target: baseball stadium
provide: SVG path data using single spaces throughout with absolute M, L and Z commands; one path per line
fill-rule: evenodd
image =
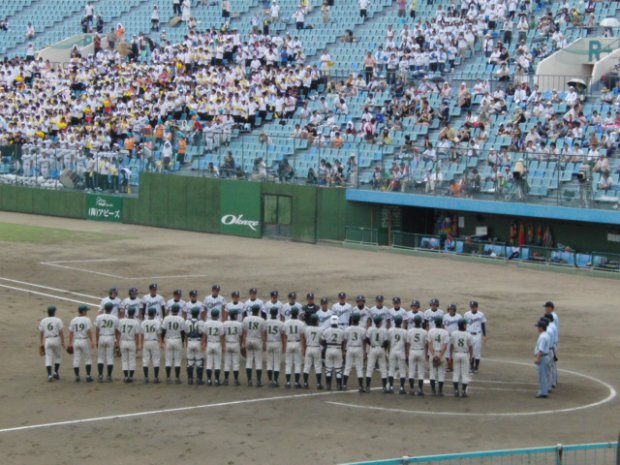
M 4 382 L 0 383 L 0 450 L 10 465 L 97 463 L 130 464 L 183 463 L 282 465 L 619 465 L 620 315 L 615 312 L 620 291 L 620 3 L 595 0 L 0 0 L 0 300 Z

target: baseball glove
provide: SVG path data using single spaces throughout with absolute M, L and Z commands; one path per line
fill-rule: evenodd
M 38 351 L 40 356 L 44 356 L 45 354 L 45 350 L 44 345 L 40 345 Z
M 441 363 L 441 358 L 438 356 L 434 356 L 432 362 L 434 367 L 439 367 Z
M 74 353 L 74 349 L 72 345 L 69 345 L 66 349 L 66 350 L 68 354 L 72 354 Z

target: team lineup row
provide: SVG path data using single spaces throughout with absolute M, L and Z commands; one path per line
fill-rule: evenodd
M 302 364 L 303 359 L 303 387 L 308 388 L 309 373 L 314 369 L 318 388 L 322 390 L 321 377 L 324 363 L 327 388 L 331 388 L 334 373 L 338 389 L 346 389 L 350 373 L 355 367 L 360 393 L 369 391 L 373 372 L 377 367 L 380 373 L 384 392 L 394 392 L 394 378 L 400 381 L 400 393 L 405 394 L 405 382 L 408 377 L 412 395 L 417 381 L 419 395 L 423 395 L 423 384 L 428 361 L 432 394 L 442 396 L 447 365 L 453 368 L 453 382 L 456 396 L 467 396 L 470 370 L 478 369 L 486 320 L 474 300 L 464 318 L 457 314 L 455 305 L 450 305 L 444 316 L 435 298 L 431 303 L 432 318 L 414 308 L 409 313 L 400 308 L 398 299 L 394 299 L 394 308 L 387 312 L 367 308 L 363 296 L 358 296 L 355 309 L 345 302 L 350 309 L 346 321 L 339 314 L 330 314 L 323 325 L 319 313 L 331 313 L 331 309 L 324 308 L 314 311 L 293 305 L 289 315 L 283 315 L 279 306 L 268 307 L 268 317 L 263 314 L 265 307 L 255 302 L 240 322 L 238 309 L 228 307 L 226 321 L 220 321 L 220 308 L 213 308 L 206 322 L 200 318 L 202 311 L 200 306 L 192 306 L 185 318 L 180 316 L 181 306 L 173 302 L 168 309 L 168 315 L 160 320 L 156 306 L 147 307 L 145 321 L 136 319 L 137 307 L 128 307 L 122 319 L 113 315 L 114 305 L 109 301 L 103 303 L 103 313 L 97 316 L 94 326 L 86 314 L 88 307 L 80 306 L 78 316 L 71 321 L 68 351 L 73 354 L 73 364 L 77 382 L 82 359 L 87 373 L 87 381 L 91 381 L 92 349 L 97 346 L 99 381 L 103 381 L 103 369 L 107 365 L 107 380 L 111 381 L 115 348 L 120 348 L 125 382 L 133 382 L 137 353 L 141 351 L 145 381 L 149 383 L 149 365 L 153 366 L 156 383 L 159 379 L 160 349 L 165 351 L 166 380 L 171 383 L 171 372 L 174 367 L 176 382 L 180 383 L 181 361 L 184 348 L 187 355 L 188 384 L 193 384 L 195 371 L 198 384 L 204 384 L 204 364 L 206 360 L 207 383 L 219 385 L 223 357 L 224 379 L 223 384 L 227 384 L 232 370 L 235 384 L 239 385 L 240 358 L 244 355 L 248 384 L 252 386 L 252 369 L 256 370 L 256 386 L 262 386 L 263 356 L 271 387 L 278 387 L 282 353 L 285 359 L 286 388 L 290 388 L 292 374 L 296 388 L 301 388 Z M 48 309 L 49 317 L 41 321 L 41 353 L 45 354 L 48 380 L 59 379 L 60 349 L 65 347 L 62 321 L 55 317 L 55 306 Z M 347 299 L 342 292 L 338 300 Z

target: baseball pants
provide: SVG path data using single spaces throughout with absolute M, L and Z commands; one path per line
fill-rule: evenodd
M 346 354 L 345 361 L 344 376 L 349 376 L 351 371 L 354 366 L 355 368 L 358 379 L 364 377 L 364 355 L 362 347 L 349 347 Z
M 179 367 L 181 366 L 182 356 L 182 343 L 180 338 L 176 339 L 166 339 L 165 344 L 165 366 L 168 367 L 173 367 L 171 366 Z
M 325 362 L 326 372 L 328 376 L 331 376 L 331 373 L 334 368 L 341 368 L 343 360 L 342 359 L 342 351 L 340 347 L 328 347 L 326 351 Z
M 122 366 L 122 371 L 135 371 L 136 365 L 136 346 L 135 341 L 121 341 L 120 345 Z
M 91 352 L 90 343 L 88 339 L 75 339 L 73 345 L 74 349 L 73 360 L 73 368 L 79 368 L 82 360 L 83 360 L 85 365 L 92 365 L 92 359 Z
M 423 380 L 425 375 L 425 352 L 422 350 L 410 350 L 409 355 L 409 379 Z
M 246 369 L 250 369 L 254 366 L 255 369 L 260 370 L 262 369 L 263 359 L 262 342 L 257 339 L 253 340 L 249 339 L 246 345 Z
M 404 378 L 408 373 L 406 359 L 404 351 L 391 351 L 389 355 L 389 366 L 388 375 L 391 377 L 395 377 L 395 373 L 398 371 L 400 378 Z
M 387 367 L 385 351 L 382 347 L 371 347 L 368 356 L 367 364 L 366 377 L 372 377 L 375 365 L 378 364 L 381 378 L 387 378 Z
M 473 356 L 474 359 L 480 359 L 481 357 L 482 341 L 482 335 L 479 333 L 475 334 L 472 334 Z
M 230 371 L 231 369 L 234 371 L 238 371 L 240 366 L 240 347 L 239 343 L 226 343 L 226 349 L 224 355 L 224 371 Z
M 557 385 L 557 366 L 555 361 L 556 353 L 556 348 L 551 348 L 549 355 L 549 385 L 552 387 Z
M 53 366 L 55 363 L 60 364 L 61 360 L 61 343 L 59 337 L 50 337 L 45 339 L 44 347 L 45 347 L 45 367 Z
M 299 342 L 289 342 L 287 344 L 285 358 L 285 374 L 289 375 L 293 372 L 296 374 L 301 373 L 302 369 L 302 364 L 301 347 Z
M 221 344 L 217 343 L 208 343 L 206 351 L 206 369 L 211 370 L 211 369 L 220 370 L 222 363 L 222 349 Z
M 266 369 L 269 371 L 280 371 L 281 361 L 281 343 L 277 342 L 267 342 L 266 359 Z
M 314 368 L 315 373 L 320 375 L 322 372 L 322 364 L 321 353 L 322 351 L 320 347 L 307 347 L 304 362 L 304 373 L 309 374 L 312 368 Z
M 151 341 L 144 341 L 144 345 L 143 349 L 142 358 L 143 367 L 148 367 L 150 362 L 155 369 L 155 367 L 159 368 L 160 364 L 160 348 L 159 344 L 157 340 L 153 340 Z
M 201 340 L 190 340 L 188 342 L 186 354 L 187 358 L 187 366 L 191 367 L 195 366 L 199 368 L 203 367 L 203 354 L 201 350 Z
M 430 380 L 436 380 L 434 381 L 445 382 L 446 364 L 445 358 L 441 358 L 439 364 L 436 368 L 432 362 L 430 365 Z
M 456 383 L 460 382 L 463 384 L 469 384 L 470 380 L 469 365 L 469 354 L 464 352 L 455 352 L 453 355 L 453 370 L 452 381 Z
M 549 355 L 542 356 L 538 365 L 539 385 L 539 390 L 538 394 L 545 396 L 549 394 L 549 372 L 550 360 Z
M 97 364 L 114 365 L 114 350 L 115 336 L 103 336 L 99 338 L 97 350 Z

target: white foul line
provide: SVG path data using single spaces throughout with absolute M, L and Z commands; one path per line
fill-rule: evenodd
M 64 289 L 55 288 L 27 282 L 6 278 L 0 276 L 0 280 L 6 281 L 23 285 L 59 292 L 64 293 L 72 294 L 77 296 L 96 299 L 101 298 L 96 296 L 85 294 L 79 293 L 72 291 Z
M 98 275 L 112 278 L 117 279 L 125 280 L 129 278 L 108 273 L 101 272 L 83 269 L 75 267 L 59 264 L 52 262 L 41 262 L 42 265 L 45 265 L 74 271 L 85 272 Z
M 100 304 L 95 304 L 78 300 L 68 298 L 36 291 L 28 289 L 11 286 L 0 284 L 0 288 L 4 288 L 19 291 L 32 294 L 51 298 L 80 304 L 84 304 L 93 307 L 98 307 Z
M 169 279 L 192 278 L 202 278 L 207 277 L 210 275 L 202 274 L 169 275 L 157 276 L 144 276 L 132 277 L 122 276 L 114 274 L 75 267 L 66 265 L 65 263 L 76 263 L 99 262 L 106 262 L 119 261 L 114 259 L 94 259 L 92 260 L 72 260 L 48 262 L 40 262 L 41 265 L 44 265 L 68 270 L 94 274 L 119 280 L 130 280 L 153 279 Z
M 96 417 L 47 423 L 15 427 L 0 429 L 0 434 L 4 433 L 46 428 L 96 422 L 122 419 L 154 415 L 170 413 L 175 413 L 194 410 L 258 403 L 273 401 L 296 399 L 330 395 L 341 394 L 344 392 L 338 391 L 329 391 L 320 393 L 310 393 L 293 395 L 279 396 L 216 403 L 156 410 L 147 411 L 124 414 Z M 346 393 L 358 392 L 354 390 L 350 390 Z

